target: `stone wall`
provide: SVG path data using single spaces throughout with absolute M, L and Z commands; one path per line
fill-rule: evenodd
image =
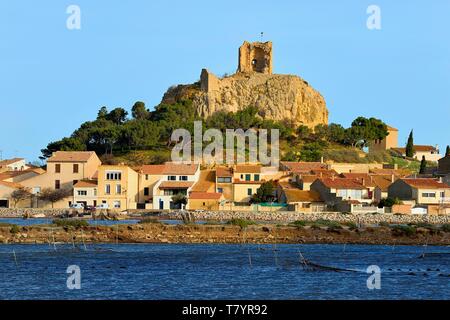
M 31 215 L 42 214 L 43 214 L 47 216 L 56 216 L 62 214 L 68 210 L 68 209 L 52 209 L 30 208 L 0 208 L 0 217 L 22 217 L 26 213 Z
M 422 222 L 435 224 L 450 223 L 450 215 L 406 215 L 384 214 L 363 214 L 359 215 L 328 212 L 329 213 L 306 213 L 285 211 L 271 212 L 238 212 L 216 211 L 206 211 L 204 212 L 194 212 L 193 214 L 196 220 L 219 220 L 223 221 L 238 218 L 259 221 L 268 221 L 291 222 L 298 220 L 313 221 L 320 219 L 324 219 L 342 222 L 350 222 L 368 224 L 377 224 L 381 222 L 385 222 L 394 224 L 415 223 Z

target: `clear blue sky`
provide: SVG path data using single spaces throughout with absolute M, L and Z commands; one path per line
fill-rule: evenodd
M 36 160 L 47 143 L 71 134 L 82 122 L 94 119 L 100 106 L 131 108 L 136 100 L 144 101 L 151 109 L 159 103 L 165 90 L 173 84 L 193 82 L 198 79 L 202 68 L 206 67 L 218 75 L 236 71 L 238 46 L 245 40 L 258 41 L 261 30 L 274 44 L 274 72 L 296 74 L 302 77 L 323 94 L 330 112 L 330 121 L 347 126 L 357 116 L 374 116 L 399 129 L 399 143 L 404 144 L 410 129 L 414 129 L 416 144 L 439 144 L 442 150 L 450 141 L 450 0 L 418 1 L 404 0 L 342 1 L 326 0 L 292 1 L 206 1 L 88 0 L 56 1 L 16 0 L 0 2 L 0 145 L 4 157 L 23 156 L 31 161 Z M 81 30 L 67 30 L 66 25 L 66 7 L 75 3 L 81 7 Z M 366 25 L 366 9 L 371 3 L 381 7 L 381 30 L 367 30 Z

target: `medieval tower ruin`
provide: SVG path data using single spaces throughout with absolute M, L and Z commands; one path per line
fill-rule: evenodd
M 256 42 L 250 43 L 246 41 L 239 47 L 239 57 L 238 68 L 237 72 L 246 73 L 256 72 L 266 74 L 272 74 L 272 42 Z

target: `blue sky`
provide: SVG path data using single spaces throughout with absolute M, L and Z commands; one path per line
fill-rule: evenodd
M 264 40 L 272 40 L 274 45 L 274 73 L 299 75 L 323 94 L 330 112 L 330 121 L 347 126 L 358 116 L 374 116 L 399 129 L 399 143 L 403 145 L 410 130 L 414 129 L 416 144 L 439 144 L 441 152 L 450 141 L 450 0 L 418 1 L 405 0 L 387 1 L 373 0 L 245 1 L 230 0 L 220 1 L 74 0 L 70 1 L 2 0 L 0 4 L 0 145 L 4 157 L 23 156 L 31 161 L 36 160 L 48 142 L 70 135 L 82 122 L 94 119 L 100 106 L 131 108 L 135 101 L 144 101 L 151 109 L 159 103 L 164 92 L 172 84 L 195 82 L 205 67 L 218 75 L 235 72 L 237 65 L 237 50 L 244 40 L 257 41 L 262 30 L 265 35 Z M 67 30 L 66 25 L 66 9 L 71 3 L 81 7 L 81 30 Z M 381 8 L 381 30 L 368 30 L 366 8 L 374 3 Z

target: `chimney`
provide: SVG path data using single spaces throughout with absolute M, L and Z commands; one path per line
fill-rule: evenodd
M 360 179 L 362 180 L 362 185 L 365 186 L 365 179 L 364 178 Z
M 320 163 L 323 164 L 324 163 L 324 159 L 322 155 L 321 158 Z
M 391 174 L 391 182 L 393 183 L 395 180 L 395 175 L 393 174 Z

